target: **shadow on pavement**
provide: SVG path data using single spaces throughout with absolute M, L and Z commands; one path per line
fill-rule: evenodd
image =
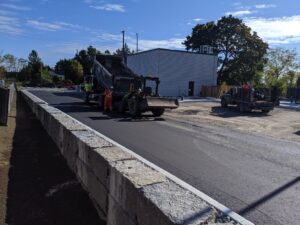
M 35 117 L 20 95 L 18 93 L 17 105 L 16 128 L 13 141 L 13 149 L 11 153 L 7 199 L 6 223 L 10 225 L 64 225 L 68 224 L 77 225 L 103 225 L 106 223 L 98 218 L 97 212 L 87 194 L 81 187 L 73 173 L 69 169 L 55 144 L 47 134 L 40 123 Z
M 255 209 L 264 203 L 270 200 L 286 190 L 287 189 L 293 186 L 299 182 L 300 180 L 300 176 L 295 178 L 278 188 L 266 195 L 256 201 L 252 203 L 246 207 L 238 211 L 238 215 L 239 214 L 243 216 L 247 214 Z
M 95 104 L 90 104 L 88 105 L 83 102 L 72 102 L 70 103 L 69 103 L 52 104 L 52 106 L 57 108 L 66 113 L 70 113 L 93 112 L 98 112 L 100 116 L 93 116 L 87 117 L 94 121 L 100 120 L 98 121 L 105 120 L 114 120 L 120 122 L 131 122 L 160 121 L 164 121 L 166 120 L 160 117 L 155 117 L 151 114 L 143 114 L 139 117 L 133 118 L 127 113 L 109 112 L 104 112 L 99 109 Z
M 67 91 L 63 92 L 53 92 L 54 95 L 59 96 L 66 97 L 64 96 L 71 97 L 77 98 L 83 100 L 84 98 L 84 94 L 83 92 L 71 91 Z
M 295 134 L 300 136 L 300 129 L 299 131 L 297 131 L 293 134 Z
M 224 108 L 220 106 L 215 106 L 211 108 L 211 112 L 210 115 L 217 116 L 224 118 L 236 117 L 239 116 L 256 117 L 266 117 L 271 115 L 264 113 L 263 113 L 260 111 L 254 111 L 247 113 L 240 113 L 237 109 L 237 108 L 232 106 L 225 108 Z

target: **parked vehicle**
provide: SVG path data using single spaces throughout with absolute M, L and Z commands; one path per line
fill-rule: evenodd
M 221 97 L 221 105 L 222 107 L 226 107 L 229 105 L 236 105 L 240 112 L 250 112 L 255 109 L 260 110 L 264 113 L 267 113 L 274 109 L 274 104 L 275 106 L 276 102 L 272 101 L 278 99 L 271 95 L 266 95 L 257 89 L 252 88 L 238 87 L 233 87 Z

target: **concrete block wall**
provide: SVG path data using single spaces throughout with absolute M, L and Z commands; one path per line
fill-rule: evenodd
M 147 165 L 142 161 L 129 153 L 111 143 L 86 126 L 80 123 L 59 110 L 49 105 L 26 90 L 22 90 L 22 95 L 49 135 L 53 139 L 67 163 L 90 196 L 97 210 L 100 217 L 106 220 L 108 225 L 166 225 L 183 224 L 187 225 L 212 224 L 253 224 L 247 221 L 240 223 L 227 216 L 205 201 L 197 195 L 186 189 L 179 184 L 170 179 L 164 174 Z

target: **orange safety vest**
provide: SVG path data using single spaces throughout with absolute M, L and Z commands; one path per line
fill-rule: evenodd
M 106 88 L 104 95 L 105 93 L 104 100 L 104 110 L 107 111 L 107 110 L 112 111 L 112 91 L 107 89 Z

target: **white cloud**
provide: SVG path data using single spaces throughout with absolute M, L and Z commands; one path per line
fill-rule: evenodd
M 194 18 L 193 21 L 198 22 L 202 21 L 203 20 L 205 19 L 199 18 Z
M 255 5 L 255 8 L 259 9 L 274 8 L 277 6 L 273 4 L 258 4 L 260 5 Z
M 101 34 L 96 36 L 97 39 L 101 41 L 121 41 L 122 37 L 120 33 L 119 35 L 117 34 L 103 33 Z M 127 38 L 127 39 L 131 39 L 129 35 Z
M 23 33 L 23 31 L 20 27 L 20 24 L 18 19 L 17 18 L 1 15 L 0 16 L 0 32 L 12 35 L 19 35 Z
M 65 29 L 69 28 L 76 29 L 80 29 L 84 28 L 80 25 L 70 23 L 62 22 L 55 22 L 55 24 L 60 25 Z
M 47 22 L 43 22 L 36 20 L 27 20 L 27 25 L 28 25 L 34 28 L 39 30 L 55 32 L 55 31 L 77 29 L 82 29 L 83 27 L 79 25 L 70 23 L 62 22 L 55 22 L 51 23 Z
M 142 50 L 147 50 L 155 48 L 163 48 L 178 49 L 182 49 L 185 47 L 181 44 L 184 40 L 184 38 L 176 37 L 177 38 L 173 38 L 158 40 L 152 40 L 139 38 L 139 49 Z M 93 41 L 100 41 L 102 46 L 102 44 L 105 44 L 111 46 L 110 51 L 118 48 L 121 46 L 122 38 L 121 34 L 117 34 L 103 33 L 104 34 L 97 35 L 97 39 L 93 39 Z M 126 35 L 125 37 L 125 41 L 128 45 L 130 48 L 135 49 L 136 47 L 136 37 L 134 36 Z
M 181 44 L 184 40 L 184 38 L 169 38 L 171 39 L 159 40 L 151 40 L 143 39 L 139 40 L 139 49 L 142 50 L 147 50 L 155 48 L 159 48 L 176 49 L 184 49 L 184 46 Z M 130 44 L 128 45 L 133 49 L 135 49 L 135 42 L 128 43 Z
M 124 12 L 126 11 L 123 5 L 117 4 L 105 4 L 103 5 L 90 5 L 91 8 L 102 10 L 109 11 Z
M 241 11 L 228 12 L 226 13 L 227 17 L 228 15 L 237 16 L 241 16 L 248 15 L 256 13 L 256 11 L 248 10 L 239 10 Z
M 271 44 L 281 44 L 300 43 L 300 15 L 297 15 L 288 17 L 270 18 L 248 18 L 244 19 L 245 23 L 258 33 L 258 35 Z
M 15 15 L 16 13 L 11 11 L 5 10 L 0 9 L 0 15 Z
M 1 6 L 12 10 L 23 11 L 27 11 L 31 10 L 31 8 L 24 6 L 20 6 L 13 4 L 1 4 Z
M 42 30 L 45 31 L 55 31 L 62 30 L 63 28 L 63 26 L 58 24 L 52 23 L 41 22 L 36 20 L 29 20 L 28 19 L 27 24 L 30 26 L 36 29 Z

